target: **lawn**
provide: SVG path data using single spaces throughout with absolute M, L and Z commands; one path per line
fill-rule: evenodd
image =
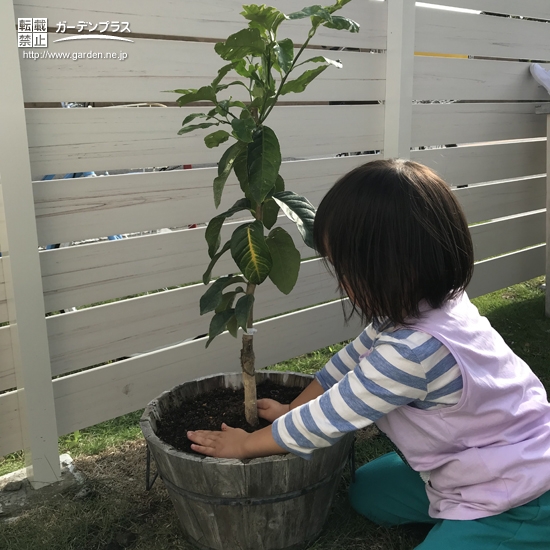
M 158 481 L 149 493 L 144 490 L 145 464 L 145 448 L 138 425 L 141 411 L 60 438 L 60 453 L 69 452 L 75 459 L 77 466 L 87 477 L 86 491 L 81 495 L 69 494 L 59 496 L 50 503 L 30 510 L 14 522 L 0 523 L 0 547 L 16 550 L 117 550 L 127 547 L 136 550 L 192 550 L 180 534 L 177 519 L 162 483 Z M 550 319 L 544 317 L 544 293 L 539 289 L 543 279 L 536 279 L 474 300 L 481 313 L 486 316 L 516 353 L 530 365 L 546 386 L 550 389 Z M 346 471 L 325 530 L 320 538 L 311 548 L 315 550 L 412 550 L 426 535 L 425 527 L 379 528 L 355 513 L 348 504 L 346 493 L 350 475 Z M 342 343 L 277 365 L 273 369 L 313 373 L 323 366 L 330 356 L 341 348 Z M 357 465 L 361 464 L 389 450 L 388 442 L 372 428 L 359 432 L 357 444 Z M 21 467 L 21 457 L 16 454 L 0 459 L 0 474 Z

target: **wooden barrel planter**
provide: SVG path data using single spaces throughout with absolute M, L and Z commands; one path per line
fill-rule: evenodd
M 353 434 L 348 434 L 335 445 L 314 451 L 312 459 L 308 461 L 291 454 L 279 455 L 243 461 L 236 459 L 216 459 L 178 451 L 163 442 L 155 435 L 156 425 L 166 411 L 184 401 L 220 387 L 242 388 L 241 375 L 232 373 L 201 378 L 178 386 L 162 394 L 147 406 L 140 422 L 143 433 L 162 479 L 172 500 L 185 535 L 194 546 L 207 550 L 296 550 L 305 548 L 319 536 L 329 511 L 353 442 Z M 257 383 L 269 379 L 278 384 L 305 387 L 311 382 L 312 376 L 291 373 L 259 371 L 257 375 Z

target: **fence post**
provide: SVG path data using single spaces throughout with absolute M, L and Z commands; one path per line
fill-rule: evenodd
M 5 277 L 8 306 L 22 433 L 24 443 L 28 478 L 34 488 L 46 486 L 60 479 L 60 468 L 58 448 L 58 438 L 43 294 L 29 154 L 15 19 L 13 4 L 11 0 L 0 2 L 0 45 L 3 83 L 0 87 L 0 118 L 2 125 L 0 136 L 0 184 L 4 223 L 0 223 L 0 246 Z
M 410 151 L 412 131 L 412 108 L 414 63 L 415 23 L 415 0 L 388 0 L 387 56 L 386 73 L 385 118 L 384 151 L 384 158 L 391 158 L 396 157 L 410 159 Z

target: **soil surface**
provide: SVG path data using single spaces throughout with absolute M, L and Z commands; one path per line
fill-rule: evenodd
M 242 428 L 249 433 L 270 425 L 266 420 L 260 419 L 259 427 L 253 428 L 247 423 L 244 413 L 244 390 L 218 389 L 181 404 L 179 408 L 169 410 L 157 424 L 156 435 L 163 441 L 178 450 L 204 456 L 191 450 L 191 443 L 187 438 L 186 433 L 190 430 L 220 430 L 222 422 L 233 428 Z M 284 404 L 290 403 L 302 392 L 302 388 L 296 387 L 288 387 L 276 384 L 268 380 L 257 386 L 257 398 L 270 398 Z

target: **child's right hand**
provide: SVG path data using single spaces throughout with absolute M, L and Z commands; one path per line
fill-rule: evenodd
M 272 399 L 264 398 L 257 401 L 258 416 L 267 420 L 267 421 L 272 422 L 285 414 L 290 411 L 290 405 L 286 404 L 282 404 Z

